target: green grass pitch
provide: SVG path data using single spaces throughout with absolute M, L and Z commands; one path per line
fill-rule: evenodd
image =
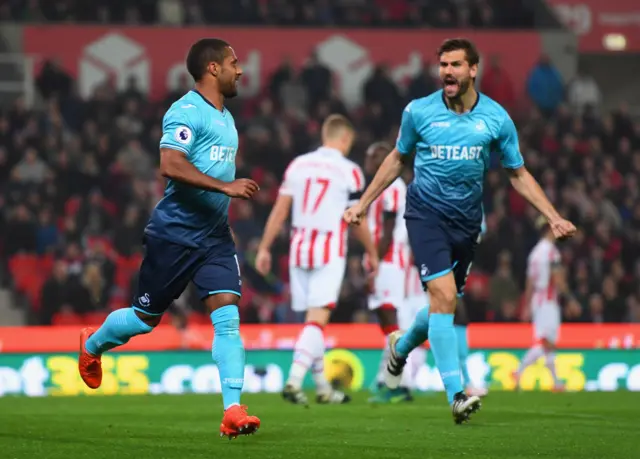
M 0 459 L 148 459 L 244 458 L 287 459 L 432 458 L 509 459 L 532 458 L 593 459 L 640 458 L 640 439 L 638 429 L 640 394 L 627 392 L 599 393 L 508 393 L 494 392 L 484 399 L 482 409 L 467 425 L 454 425 L 443 394 L 418 396 L 413 403 L 373 406 L 367 403 L 367 393 L 358 393 L 351 405 L 302 407 L 285 404 L 277 394 L 244 394 L 243 400 L 262 421 L 262 427 L 256 435 L 231 440 L 219 438 L 218 428 L 221 417 L 221 400 L 219 395 L 133 396 L 59 398 L 0 398 Z

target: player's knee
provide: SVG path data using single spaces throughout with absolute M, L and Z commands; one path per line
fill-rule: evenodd
M 457 293 L 454 285 L 445 285 L 437 284 L 429 287 L 429 291 L 431 303 L 430 308 L 430 313 L 454 313 L 457 300 Z
M 162 315 L 149 315 L 135 309 L 136 316 L 144 323 L 150 327 L 154 328 L 160 323 L 162 319 Z M 147 333 L 151 331 L 151 329 L 147 330 L 142 333 Z
M 541 340 L 541 344 L 545 352 L 549 353 L 554 351 L 554 346 L 548 339 L 544 338 Z
M 310 323 L 316 323 L 324 326 L 328 324 L 331 314 L 331 308 L 327 307 L 313 307 L 308 309 L 305 318 L 305 322 Z
M 240 297 L 234 293 L 223 292 L 225 293 L 218 293 L 211 295 L 204 299 L 204 303 L 209 313 L 211 313 L 220 308 L 226 306 L 237 306 Z

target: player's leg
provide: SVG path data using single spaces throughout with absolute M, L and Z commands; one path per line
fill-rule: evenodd
M 423 291 L 421 295 L 414 295 L 406 299 L 398 313 L 399 326 L 401 330 L 409 330 L 412 326 L 420 310 L 424 309 L 426 304 L 427 311 L 429 306 L 429 301 L 427 293 Z M 409 387 L 414 388 L 416 385 L 416 379 L 420 369 L 426 362 L 427 356 L 427 352 L 422 345 L 424 341 L 407 354 L 407 363 L 403 372 L 402 379 L 408 378 L 411 381 Z M 401 385 L 405 384 L 401 381 Z
M 437 223 L 419 220 L 407 220 L 406 224 L 411 248 L 416 266 L 424 284 L 425 278 L 429 276 L 430 267 L 450 265 L 450 254 L 448 244 L 444 243 L 444 237 Z M 413 322 L 406 332 L 396 332 L 390 335 L 389 342 L 390 355 L 385 373 L 385 384 L 391 388 L 397 387 L 401 382 L 403 372 L 407 362 L 407 358 L 411 351 L 424 343 L 429 335 L 430 305 L 426 305 L 418 311 Z
M 377 394 L 369 400 L 375 403 L 394 403 L 413 400 L 410 393 L 411 379 L 408 367 L 404 369 L 399 387 L 393 388 L 386 387 L 384 383 L 386 369 L 390 354 L 389 341 L 391 334 L 399 330 L 398 313 L 404 301 L 405 291 L 405 270 L 391 263 L 382 262 L 374 285 L 374 290 L 369 297 L 368 302 L 369 309 L 375 311 L 381 329 L 385 338 L 385 342 L 376 379 L 377 387 Z
M 293 362 L 283 395 L 285 399 L 294 403 L 307 404 L 306 396 L 302 390 L 302 386 L 306 373 L 311 369 L 317 395 L 316 400 L 319 403 L 339 404 L 349 402 L 351 398 L 342 392 L 333 389 L 324 374 L 324 358 L 325 350 L 324 327 L 328 324 L 332 310 L 336 304 L 344 275 L 345 265 L 343 259 L 337 259 L 329 264 L 312 270 L 304 270 L 291 266 L 290 274 L 292 301 L 292 306 L 295 311 L 306 311 L 305 325 L 295 345 Z
M 102 377 L 101 362 L 101 355 L 105 352 L 126 343 L 134 336 L 151 332 L 154 327 L 160 322 L 162 315 L 174 299 L 184 290 L 193 271 L 195 259 L 190 256 L 187 248 L 152 237 L 145 237 L 146 254 L 140 268 L 137 292 L 131 307 L 123 308 L 111 312 L 97 331 L 90 327 L 82 330 L 80 341 L 79 371 L 83 380 L 89 387 L 94 389 L 100 386 Z
M 541 343 L 545 353 L 545 365 L 548 369 L 553 379 L 554 385 L 553 390 L 559 392 L 564 391 L 564 385 L 560 380 L 557 375 L 555 363 L 556 355 L 556 345 L 560 321 L 560 310 L 558 305 L 553 305 L 545 305 L 544 318 L 544 331 Z
M 541 357 L 545 356 L 545 348 L 543 341 L 546 334 L 546 328 L 542 311 L 539 307 L 533 309 L 533 314 L 534 344 L 525 354 L 517 370 L 513 374 L 514 381 L 517 389 L 519 387 L 520 379 L 523 373 L 527 368 L 535 363 Z
M 240 334 L 240 319 L 238 305 L 241 294 L 241 275 L 237 257 L 231 241 L 227 245 L 223 243 L 202 255 L 202 262 L 196 271 L 192 279 L 198 293 L 209 313 L 214 330 L 214 337 L 212 345 L 212 358 L 218 368 L 222 391 L 224 414 L 220 429 L 221 436 L 227 436 L 231 439 L 237 436 L 255 433 L 260 426 L 260 421 L 257 417 L 248 415 L 246 407 L 240 404 L 241 394 L 244 382 L 245 356 L 244 346 Z
M 467 326 L 465 325 L 454 325 L 456 333 L 459 359 L 461 368 L 461 372 L 463 384 L 465 388 L 470 388 L 470 379 L 466 363 L 468 357 L 469 351 L 468 343 Z
M 431 279 L 426 279 L 431 302 L 431 310 L 429 332 L 431 348 L 444 384 L 448 399 L 451 405 L 455 422 L 459 423 L 468 420 L 470 415 L 480 408 L 480 398 L 475 395 L 467 396 L 463 391 L 461 372 L 461 365 L 466 363 L 461 361 L 458 346 L 458 338 L 454 325 L 455 314 L 458 298 L 462 297 L 467 278 L 470 271 L 476 246 L 476 240 L 466 237 L 456 238 L 450 237 L 452 251 L 451 256 L 452 263 L 450 272 L 444 274 L 444 270 L 432 275 Z M 466 334 L 463 346 L 466 346 Z
M 282 395 L 284 399 L 295 404 L 308 405 L 308 398 L 302 390 L 302 385 L 306 375 L 318 358 L 318 348 L 322 349 L 324 341 L 323 332 L 323 327 L 320 322 L 312 322 L 311 319 L 325 320 L 324 315 L 330 312 L 321 310 L 309 314 L 307 305 L 309 290 L 310 271 L 290 264 L 289 271 L 291 302 L 294 312 L 306 312 L 305 323 L 294 345 L 294 351 L 288 377 Z

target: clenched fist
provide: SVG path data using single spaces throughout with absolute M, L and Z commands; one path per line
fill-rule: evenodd
M 359 203 L 346 210 L 343 215 L 343 220 L 348 224 L 355 225 L 359 225 L 365 216 L 366 210 L 361 207 Z
M 237 179 L 230 183 L 225 186 L 222 190 L 223 193 L 230 197 L 235 198 L 250 199 L 256 191 L 260 189 L 258 185 L 254 180 L 248 179 L 243 178 L 241 179 Z
M 562 218 L 553 221 L 549 221 L 549 225 L 555 238 L 559 240 L 565 239 L 574 236 L 577 230 L 573 223 L 569 221 Z

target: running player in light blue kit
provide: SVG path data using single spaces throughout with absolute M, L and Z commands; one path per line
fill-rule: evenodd
M 82 331 L 79 362 L 79 372 L 84 382 L 92 389 L 98 388 L 102 381 L 101 354 L 126 343 L 134 336 L 151 332 L 174 299 L 178 298 L 189 282 L 193 282 L 210 315 L 214 331 L 212 356 L 219 369 L 224 411 L 219 433 L 230 438 L 254 433 L 260 426 L 260 419 L 248 414 L 240 399 L 244 378 L 245 353 L 239 331 L 239 314 L 237 305 L 241 294 L 241 277 L 234 242 L 228 222 L 228 208 L 231 197 L 249 199 L 259 188 L 251 179 L 235 179 L 235 159 L 238 146 L 238 135 L 232 115 L 224 106 L 225 99 L 237 95 L 237 82 L 242 74 L 234 49 L 223 40 L 211 38 L 198 41 L 191 48 L 187 57 L 187 69 L 195 81 L 195 87 L 170 107 L 163 120 L 163 135 L 160 141 L 160 172 L 169 179 L 163 197 L 154 209 L 144 235 L 145 256 L 140 269 L 137 292 L 130 307 L 113 311 L 98 330 L 87 328 Z
M 478 71 L 479 55 L 474 45 L 467 39 L 454 39 L 443 42 L 438 52 L 443 89 L 423 98 L 414 100 L 405 107 L 396 147 L 387 157 L 358 203 L 344 213 L 346 223 L 361 224 L 372 202 L 401 174 L 405 161 L 415 151 L 414 180 L 408 189 L 405 217 L 414 259 L 422 280 L 429 292 L 431 306 L 420 311 L 412 327 L 403 335 L 397 332 L 389 338 L 390 356 L 387 368 L 386 383 L 391 388 L 397 386 L 409 352 L 429 338 L 434 358 L 444 384 L 455 422 L 462 423 L 481 406 L 479 397 L 465 395 L 462 385 L 456 335 L 453 322 L 457 296 L 462 294 L 481 230 L 483 183 L 492 152 L 498 153 L 515 189 L 545 216 L 556 238 L 570 237 L 577 231 L 573 224 L 561 217 L 524 166 L 515 126 L 508 114 L 499 104 L 475 90 L 475 78 Z

